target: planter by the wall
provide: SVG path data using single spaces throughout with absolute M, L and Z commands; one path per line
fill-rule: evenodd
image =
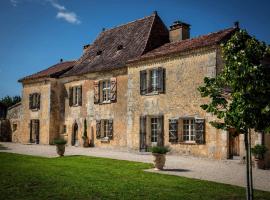
M 57 144 L 56 146 L 57 154 L 60 156 L 64 156 L 65 150 L 65 144 Z
M 89 147 L 89 139 L 87 138 L 83 138 L 83 147 Z
M 153 160 L 154 162 L 155 170 L 163 170 L 165 163 L 166 159 L 165 155 L 166 157 L 166 154 L 152 153 L 154 160 Z
M 256 167 L 258 169 L 265 169 L 265 163 L 264 159 L 255 159 Z

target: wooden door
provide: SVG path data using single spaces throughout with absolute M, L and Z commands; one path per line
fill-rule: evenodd
M 240 156 L 240 151 L 239 138 L 239 134 L 237 134 L 234 132 L 230 132 L 229 135 L 229 157 L 232 158 L 235 156 Z

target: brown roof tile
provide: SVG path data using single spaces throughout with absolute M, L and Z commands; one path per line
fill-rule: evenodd
M 155 58 L 172 54 L 186 51 L 208 46 L 211 46 L 219 43 L 231 35 L 236 29 L 234 28 L 229 28 L 213 33 L 212 33 L 205 35 L 200 36 L 196 38 L 193 38 L 180 41 L 177 42 L 167 43 L 145 54 L 134 59 L 129 60 L 128 64 L 129 63 L 133 63 L 138 61 L 142 61 Z
M 52 78 L 57 78 L 64 73 L 73 68 L 75 61 L 68 61 L 64 62 L 61 62 L 54 65 L 46 69 L 31 75 L 25 77 L 19 80 L 19 82 L 21 82 L 27 80 L 31 80 L 41 78 L 51 77 Z
M 157 14 L 152 15 L 117 27 L 101 32 L 97 39 L 91 44 L 84 55 L 78 61 L 73 69 L 63 75 L 64 76 L 69 76 L 82 74 L 104 70 L 109 70 L 124 67 L 127 61 L 131 59 L 135 58 L 141 55 L 145 52 L 153 49 L 167 42 L 168 42 L 168 31 L 166 27 L 161 20 Z M 122 45 L 123 49 L 117 51 L 117 46 Z M 100 50 L 101 55 L 97 55 Z

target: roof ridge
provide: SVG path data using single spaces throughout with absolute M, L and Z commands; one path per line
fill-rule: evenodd
M 149 15 L 142 18 L 138 19 L 125 23 L 118 25 L 112 28 L 106 29 L 99 34 L 101 34 L 112 30 L 123 26 L 128 25 L 132 23 L 147 19 L 148 18 L 156 16 L 157 14 L 154 13 L 154 14 Z
M 227 31 L 231 29 L 231 30 L 235 29 L 234 27 L 230 27 L 230 28 L 221 29 L 221 30 L 215 32 L 211 32 L 207 34 L 201 35 L 199 35 L 195 37 L 179 41 L 171 42 L 170 42 L 164 45 L 167 45 L 180 43 L 186 41 L 190 41 L 196 39 L 203 38 L 201 37 L 209 36 L 213 34 L 217 34 L 221 32 Z

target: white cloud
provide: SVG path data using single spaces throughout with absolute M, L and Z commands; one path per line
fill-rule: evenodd
M 52 6 L 58 10 L 56 17 L 58 19 L 62 19 L 68 22 L 68 23 L 75 24 L 80 24 L 81 22 L 78 18 L 77 14 L 75 12 L 69 11 L 65 8 L 66 7 L 60 4 L 55 0 L 48 0 Z
M 12 6 L 16 7 L 18 3 L 18 1 L 16 0 L 10 0 L 10 2 L 12 5 Z
M 61 19 L 63 19 L 68 22 L 74 24 L 79 24 L 81 23 L 80 20 L 78 20 L 76 13 L 72 12 L 63 11 L 59 11 L 57 14 L 56 18 Z

